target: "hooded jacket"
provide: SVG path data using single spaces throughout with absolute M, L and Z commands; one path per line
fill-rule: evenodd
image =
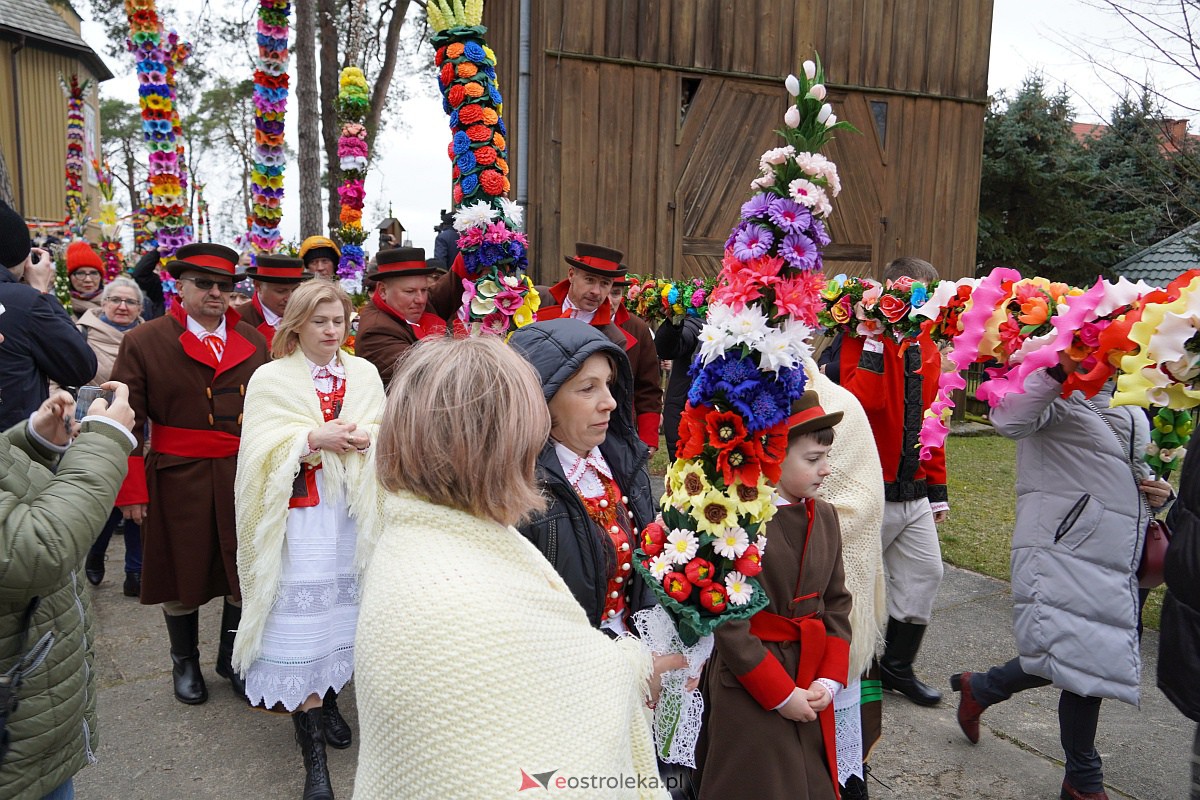
M 632 374 L 624 350 L 592 326 L 572 318 L 533 323 L 516 331 L 509 342 L 538 371 L 547 403 L 582 366 L 595 353 L 609 353 L 617 367 L 612 393 L 616 402 L 606 438 L 598 448 L 613 472 L 615 482 L 628 499 L 635 533 L 654 520 L 654 505 L 647 468 L 648 448 L 639 439 L 632 419 Z M 538 458 L 537 477 L 549 503 L 545 511 L 519 525 L 519 531 L 537 547 L 558 572 L 586 612 L 591 625 L 598 627 L 604 610 L 607 576 L 615 557 L 609 542 L 588 515 L 583 502 L 565 477 L 552 442 L 548 440 Z M 654 604 L 653 594 L 635 569 L 629 581 L 630 612 L 634 613 Z
M 1022 393 L 1008 393 L 991 413 L 991 422 L 1002 435 L 1017 440 L 1017 509 L 1011 560 L 1014 631 L 1023 670 L 1051 680 L 1055 686 L 1084 696 L 1113 698 L 1137 705 L 1140 676 L 1137 569 L 1149 513 L 1132 471 L 1130 452 L 1139 463 L 1149 431 L 1142 409 L 1125 406 L 1108 409 L 1109 395 L 1099 395 L 1089 404 L 1079 392 L 1061 399 L 1062 383 L 1044 369 L 1029 375 Z

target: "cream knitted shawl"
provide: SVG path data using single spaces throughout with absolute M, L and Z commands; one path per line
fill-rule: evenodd
M 293 354 L 257 368 L 247 388 L 235 486 L 238 545 L 237 562 L 244 609 L 233 652 L 233 667 L 243 674 L 261 652 L 261 637 L 278 592 L 290 498 L 309 432 L 325 423 L 304 354 L 298 348 Z M 377 516 L 381 495 L 374 475 L 374 446 L 364 454 L 321 453 L 323 491 L 322 502 L 339 502 L 347 497 L 350 511 L 360 530 L 371 526 Z M 376 368 L 363 359 L 341 353 L 340 357 L 346 371 L 346 391 L 339 417 L 366 431 L 375 443 L 385 401 L 384 389 Z
M 823 484 L 819 496 L 837 508 L 841 530 L 846 584 L 854 599 L 851 615 L 852 639 L 848 674 L 855 678 L 865 671 L 882 637 L 882 626 L 886 618 L 886 585 L 882 562 L 881 532 L 884 504 L 884 490 L 880 460 L 868 419 L 861 405 L 851 392 L 836 384 L 819 371 L 814 361 L 808 358 L 803 365 L 810 380 L 809 387 L 818 393 L 822 406 L 827 412 L 842 411 L 844 418 L 836 427 L 836 437 L 829 456 L 832 473 Z
M 636 639 L 611 640 L 590 625 L 584 612 L 551 564 L 516 530 L 402 493 L 386 495 L 375 549 L 364 573 L 356 643 L 355 668 L 361 739 L 354 797 L 444 800 L 515 797 L 525 775 L 553 772 L 549 786 L 554 797 L 668 798 L 666 790 L 636 785 L 658 780 L 652 739 L 644 701 L 651 660 Z M 579 779 L 626 781 L 618 789 L 607 783 L 579 784 Z

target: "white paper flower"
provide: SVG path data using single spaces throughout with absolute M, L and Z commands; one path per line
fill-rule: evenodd
M 744 575 L 737 571 L 732 571 L 725 576 L 725 586 L 729 603 L 738 606 L 748 604 L 753 594 L 753 588 Z
M 824 123 L 826 128 L 830 128 L 834 126 L 837 122 L 837 115 L 832 113 L 826 118 Z
M 769 331 L 756 348 L 761 355 L 759 363 L 761 369 L 776 372 L 781 368 L 791 369 L 796 365 L 797 360 L 791 340 L 787 333 L 780 329 L 774 329 Z
M 461 207 L 455 217 L 454 228 L 461 233 L 472 228 L 485 229 L 494 219 L 495 213 L 489 204 L 480 201 L 468 206 Z
M 826 87 L 822 84 L 813 84 L 810 88 L 806 96 L 821 102 L 825 99 L 827 92 Z
M 811 80 L 815 79 L 816 73 L 816 64 L 811 60 L 804 61 L 802 66 L 807 79 Z
M 1153 290 L 1153 287 L 1141 280 L 1135 283 L 1120 275 L 1116 283 L 1107 283 L 1104 297 L 1096 306 L 1094 312 L 1097 317 L 1107 316 L 1117 309 L 1130 304 L 1143 295 Z M 1066 300 L 1069 304 L 1070 297 Z
M 817 121 L 823 125 L 832 113 L 832 108 L 830 104 L 824 103 L 820 108 L 817 115 Z
M 785 80 L 785 87 L 791 97 L 795 97 L 799 95 L 800 89 L 800 85 L 798 80 L 795 75 L 789 74 Z
M 792 105 L 786 110 L 784 117 L 784 121 L 787 126 L 793 128 L 798 127 L 801 121 L 800 113 L 796 105 Z
M 521 229 L 523 226 L 523 211 L 520 205 L 506 197 L 501 196 L 499 200 L 502 214 L 510 220 L 516 229 Z
M 739 526 L 727 529 L 713 541 L 712 545 L 715 552 L 725 558 L 734 559 L 740 557 L 745 551 L 749 545 L 749 538 L 747 532 Z
M 649 566 L 649 571 L 654 578 L 661 580 L 667 573 L 671 571 L 674 562 L 669 554 L 665 551 L 652 559 Z
M 766 550 L 768 538 L 766 534 L 760 532 L 754 544 L 757 546 L 760 558 L 760 560 Z M 771 507 L 774 508 L 773 504 Z
M 964 285 L 973 288 L 979 284 L 979 279 L 971 278 L 963 278 L 954 282 L 943 280 L 937 282 L 925 303 L 913 310 L 913 316 L 922 317 L 928 319 L 933 319 L 939 316 L 944 306 L 957 295 L 958 289 Z
M 758 306 L 749 306 L 731 314 L 726 326 L 734 346 L 740 344 L 756 349 L 759 344 L 770 330 L 767 318 Z
M 750 187 L 752 191 L 755 191 L 769 188 L 775 184 L 775 178 L 773 174 L 761 176 L 751 181 Z
M 801 178 L 793 180 L 788 187 L 789 194 L 795 201 L 807 207 L 812 208 L 817 205 L 819 195 L 823 193 L 817 185 L 811 181 Z
M 710 322 L 703 326 L 698 337 L 700 345 L 699 352 L 702 364 L 708 364 L 734 345 L 733 338 L 725 328 Z
M 787 159 L 795 154 L 794 148 L 790 145 L 772 149 L 762 154 L 759 162 L 760 170 L 764 175 L 772 173 L 771 167 L 785 163 Z
M 675 564 L 686 564 L 695 556 L 698 546 L 698 540 L 695 534 L 691 531 L 680 529 L 672 529 L 667 538 L 666 546 L 662 555 L 668 557 Z

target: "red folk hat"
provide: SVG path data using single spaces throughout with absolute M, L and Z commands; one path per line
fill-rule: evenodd
M 418 276 L 432 275 L 437 270 L 426 262 L 424 249 L 420 248 L 399 247 L 381 250 L 376 253 L 376 264 L 375 268 L 367 272 L 365 278 L 372 280 L 383 280 L 393 277 Z
M 788 422 L 789 436 L 794 436 L 834 426 L 842 420 L 843 412 L 826 413 L 820 404 L 817 392 L 813 390 L 807 390 L 800 397 L 793 402 Z
M 239 254 L 231 248 L 211 243 L 193 243 L 182 246 L 176 251 L 175 258 L 167 262 L 166 269 L 171 276 L 177 279 L 184 271 L 195 271 L 229 278 L 236 280 L 245 277 L 245 273 L 238 270 Z
M 564 256 L 567 263 L 572 266 L 603 277 L 615 278 L 623 278 L 626 274 L 626 268 L 622 265 L 623 253 L 600 245 L 578 242 L 576 246 L 576 256 Z
M 246 269 L 246 276 L 253 280 L 271 283 L 298 283 L 309 280 L 314 277 L 313 273 L 304 270 L 304 262 L 299 258 L 281 255 L 267 254 L 260 254 L 255 257 L 255 265 Z

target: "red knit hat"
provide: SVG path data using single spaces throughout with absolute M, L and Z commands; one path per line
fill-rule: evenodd
M 103 275 L 104 269 L 100 257 L 88 242 L 82 241 L 76 241 L 67 246 L 65 260 L 68 274 L 82 268 L 94 268 Z

